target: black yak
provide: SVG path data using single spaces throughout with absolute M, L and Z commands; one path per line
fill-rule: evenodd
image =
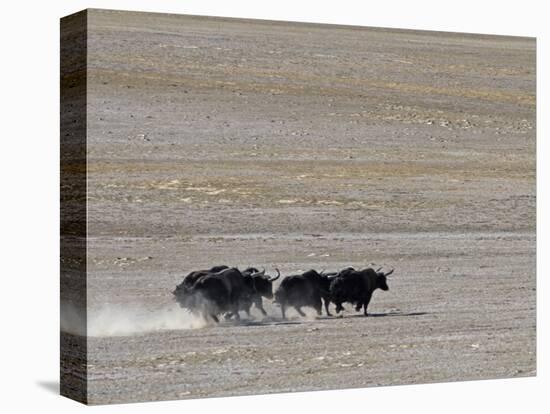
M 238 309 L 245 311 L 249 317 L 250 315 L 250 309 L 253 303 L 258 310 L 266 317 L 267 313 L 263 307 L 263 302 L 262 297 L 269 299 L 273 299 L 273 282 L 277 280 L 280 276 L 280 272 L 276 267 L 277 276 L 273 277 L 265 274 L 265 269 L 260 272 L 255 268 L 247 268 L 242 273 L 247 280 L 247 284 L 252 287 L 252 293 L 249 300 L 243 300 Z
M 283 319 L 286 319 L 286 308 L 290 306 L 294 307 L 301 316 L 306 316 L 301 309 L 302 306 L 313 307 L 320 316 L 322 312 L 322 305 L 321 298 L 329 292 L 330 280 L 328 276 L 322 275 L 314 270 L 310 270 L 300 275 L 294 275 L 285 277 L 281 282 L 275 294 L 275 302 L 280 305 Z
M 222 265 L 218 265 L 220 266 L 215 266 L 209 269 L 205 269 L 191 272 L 186 276 L 185 276 L 183 280 L 180 284 L 176 286 L 176 291 L 173 293 L 178 292 L 181 294 L 185 294 L 185 291 L 191 288 L 196 282 L 199 279 L 203 276 L 208 275 L 206 274 L 216 273 L 229 268 L 228 266 Z
M 326 272 L 322 271 L 320 274 L 326 279 L 323 282 L 323 288 L 321 291 L 321 297 L 323 301 L 325 309 L 327 316 L 332 316 L 329 310 L 329 306 L 331 301 L 330 292 L 330 285 L 333 281 L 333 280 L 342 275 L 344 275 L 351 271 L 355 270 L 352 266 L 344 269 L 339 272 Z
M 218 314 L 229 312 L 235 315 L 236 319 L 240 320 L 238 312 L 240 303 L 250 299 L 254 292 L 253 287 L 248 279 L 247 280 L 237 268 L 225 268 L 217 272 L 201 271 L 190 273 L 176 289 L 173 293 L 181 306 L 195 312 L 200 312 L 206 319 L 210 317 L 218 323 Z
M 368 316 L 367 308 L 374 292 L 377 288 L 385 291 L 389 290 L 386 277 L 393 273 L 393 269 L 386 273 L 380 272 L 381 268 L 376 270 L 370 268 L 358 271 L 347 269 L 340 274 L 331 282 L 330 289 L 330 300 L 335 303 L 337 313 L 343 310 L 342 303 L 347 302 L 354 304 L 359 311 L 363 306 L 364 315 Z

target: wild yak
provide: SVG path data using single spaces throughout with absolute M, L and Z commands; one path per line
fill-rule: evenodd
M 349 268 L 344 269 L 339 272 L 325 272 L 323 271 L 319 274 L 327 279 L 324 283 L 325 285 L 329 284 L 327 288 L 321 291 L 321 296 L 323 300 L 325 309 L 327 316 L 332 316 L 329 310 L 329 306 L 331 301 L 330 294 L 330 285 L 334 279 L 341 275 L 343 275 L 351 271 L 356 270 L 352 267 L 347 267 Z
M 218 315 L 234 308 L 232 305 L 230 289 L 222 278 L 211 275 L 206 275 L 198 280 L 193 286 L 188 294 L 189 297 L 180 300 L 180 305 L 187 308 L 193 312 L 199 312 L 206 321 L 209 317 L 217 323 L 219 322 Z
M 240 319 L 238 312 L 240 302 L 247 300 L 252 296 L 254 292 L 253 287 L 250 283 L 237 268 L 226 268 L 216 272 L 206 272 L 200 271 L 189 274 L 173 293 L 181 306 L 190 310 L 200 312 L 206 319 L 211 318 L 217 322 L 219 321 L 217 315 L 227 312 L 234 314 L 236 319 Z M 195 279 L 193 284 L 187 279 L 191 277 Z
M 176 292 L 179 292 L 181 294 L 185 294 L 185 291 L 191 288 L 196 282 L 201 277 L 211 273 L 216 273 L 229 268 L 228 266 L 222 265 L 218 265 L 220 266 L 215 266 L 209 269 L 205 269 L 191 272 L 186 276 L 185 276 L 183 280 L 180 284 L 176 286 Z
M 363 306 L 364 315 L 368 317 L 367 308 L 374 291 L 379 288 L 385 291 L 389 290 L 386 277 L 393 273 L 393 269 L 386 273 L 380 272 L 381 268 L 375 270 L 371 268 L 361 270 L 346 270 L 340 273 L 332 282 L 330 286 L 330 299 L 335 303 L 337 314 L 343 310 L 342 303 L 347 302 L 354 304 L 358 312 Z
M 242 273 L 248 285 L 252 285 L 253 290 L 252 294 L 248 300 L 246 299 L 242 301 L 239 306 L 239 310 L 244 310 L 250 318 L 250 309 L 253 303 L 256 308 L 260 310 L 264 317 L 268 314 L 263 307 L 262 297 L 269 299 L 273 299 L 273 282 L 277 280 L 280 276 L 280 272 L 276 267 L 277 276 L 273 277 L 267 276 L 265 274 L 265 269 L 259 271 L 255 268 L 251 267 L 244 270 Z
M 322 304 L 321 300 L 322 296 L 328 294 L 330 285 L 330 280 L 327 276 L 319 274 L 316 270 L 310 270 L 300 275 L 295 275 L 284 277 L 275 293 L 275 302 L 281 306 L 282 318 L 286 320 L 286 308 L 290 306 L 294 307 L 301 316 L 306 316 L 301 309 L 302 306 L 312 307 L 317 311 L 318 315 L 322 315 Z

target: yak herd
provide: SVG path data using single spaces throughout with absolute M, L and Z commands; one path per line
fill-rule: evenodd
M 387 278 L 394 271 L 383 272 L 382 268 L 374 269 L 370 267 L 359 270 L 349 267 L 337 272 L 324 273 L 310 270 L 303 273 L 284 277 L 273 294 L 273 282 L 281 277 L 279 270 L 275 269 L 277 276 L 266 275 L 265 269 L 260 271 L 252 266 L 242 271 L 235 267 L 216 266 L 209 269 L 194 271 L 188 274 L 172 293 L 181 307 L 201 315 L 204 319 L 219 322 L 219 316 L 223 314 L 226 319 L 234 318 L 240 320 L 239 312 L 244 311 L 250 318 L 250 310 L 253 304 L 265 317 L 267 313 L 263 307 L 263 298 L 270 299 L 281 307 L 282 319 L 286 319 L 286 308 L 293 307 L 301 316 L 305 316 L 302 307 L 312 307 L 321 316 L 323 303 L 327 315 L 332 316 L 329 310 L 329 304 L 334 302 L 337 314 L 344 310 L 342 305 L 346 302 L 355 306 L 356 311 L 363 309 L 364 315 L 368 316 L 367 309 L 373 293 L 377 289 L 388 291 Z

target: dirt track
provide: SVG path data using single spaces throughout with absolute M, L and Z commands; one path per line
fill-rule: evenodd
M 311 268 L 331 270 L 373 262 L 396 267 L 389 292 L 376 292 L 371 304 L 374 318 L 362 318 L 349 311 L 345 317 L 280 321 L 278 309 L 267 305 L 271 318 L 235 326 L 229 325 L 88 338 L 90 403 L 119 402 L 535 375 L 535 44 L 533 39 L 288 24 L 97 11 L 90 13 L 88 152 L 89 223 L 88 298 L 92 317 L 107 306 L 145 309 L 152 314 L 171 304 L 170 291 L 187 271 L 216 264 L 278 266 L 284 274 Z

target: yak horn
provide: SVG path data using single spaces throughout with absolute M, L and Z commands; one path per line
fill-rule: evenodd
M 376 274 L 377 273 L 384 267 L 380 267 L 376 270 Z
M 393 267 L 389 272 L 385 273 L 385 276 L 387 276 L 391 275 L 394 271 Z
M 263 270 L 252 274 L 252 276 L 264 276 L 265 274 L 265 267 Z
M 277 272 L 277 276 L 273 278 L 270 278 L 269 281 L 272 282 L 276 280 L 280 277 L 280 273 L 279 269 L 275 268 L 276 272 Z

